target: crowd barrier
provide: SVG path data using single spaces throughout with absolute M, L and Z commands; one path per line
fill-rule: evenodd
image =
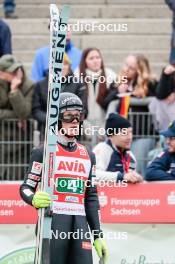
M 45 127 L 39 126 L 37 122 L 31 119 L 26 121 L 22 122 L 16 119 L 9 119 L 7 120 L 1 120 L 0 123 L 0 180 L 23 180 L 29 162 L 30 156 L 31 151 L 33 147 L 37 147 L 44 142 L 44 135 Z M 153 118 L 151 114 L 147 113 L 134 113 L 130 112 L 128 117 L 131 123 L 134 128 L 134 134 L 133 138 L 135 142 L 138 139 L 154 139 L 158 138 L 156 132 L 153 128 Z M 104 140 L 104 136 L 99 136 L 97 131 L 89 137 L 87 137 L 84 135 L 81 140 L 83 144 L 87 145 L 93 148 L 99 141 Z M 100 124 L 99 120 L 95 120 L 97 121 L 93 121 L 94 124 Z
M 106 183 L 106 184 L 98 184 L 98 191 L 101 208 L 101 221 L 104 223 L 175 223 L 175 182 L 146 182 L 135 184 Z M 13 183 L 10 182 L 6 184 L 2 182 L 0 185 L 0 224 L 32 224 L 36 223 L 37 216 L 36 214 L 36 210 L 21 200 L 19 193 L 19 188 L 20 184 L 17 182 Z
M 102 227 L 109 250 L 109 264 L 128 264 L 133 263 L 144 264 L 175 264 L 175 253 L 174 248 L 175 238 L 174 234 L 175 212 L 175 182 L 156 182 L 152 183 L 128 184 L 126 187 L 117 185 L 113 186 L 98 186 L 98 190 L 101 209 L 101 217 Z M 14 263 L 23 264 L 33 263 L 35 248 L 35 226 L 37 219 L 37 214 L 36 210 L 22 201 L 19 194 L 19 190 L 20 182 L 0 183 L 0 264 L 10 264 Z M 94 263 L 97 264 L 99 260 L 94 252 Z

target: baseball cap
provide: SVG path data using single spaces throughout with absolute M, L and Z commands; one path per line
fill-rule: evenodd
M 13 55 L 9 54 L 5 55 L 3 55 L 0 59 L 0 71 L 4 71 L 12 73 L 13 72 L 17 69 L 21 67 L 22 67 L 22 63 L 18 62 Z
M 159 133 L 165 137 L 175 137 L 175 119 L 174 121 L 169 124 L 171 125 L 169 125 L 167 130 L 162 131 Z

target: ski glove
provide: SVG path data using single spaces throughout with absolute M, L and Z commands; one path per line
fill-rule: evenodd
M 49 206 L 51 202 L 51 200 L 48 193 L 40 191 L 38 191 L 38 193 L 37 191 L 33 197 L 32 202 L 32 204 L 33 206 L 38 209 L 39 208 L 44 208 Z
M 103 258 L 104 260 L 104 264 L 107 264 L 108 252 L 108 250 L 104 240 L 100 238 L 96 239 L 94 242 L 94 246 L 97 253 L 100 259 Z

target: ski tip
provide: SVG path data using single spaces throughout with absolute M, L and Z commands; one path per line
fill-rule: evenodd
M 56 4 L 50 4 L 50 15 L 52 16 L 59 15 L 59 10 Z

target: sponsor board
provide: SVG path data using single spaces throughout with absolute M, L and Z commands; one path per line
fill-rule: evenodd
M 155 183 L 129 184 L 124 188 L 113 188 L 105 186 L 106 187 L 98 187 L 99 199 L 101 207 L 101 219 L 103 223 L 175 223 L 175 183 L 160 183 Z

